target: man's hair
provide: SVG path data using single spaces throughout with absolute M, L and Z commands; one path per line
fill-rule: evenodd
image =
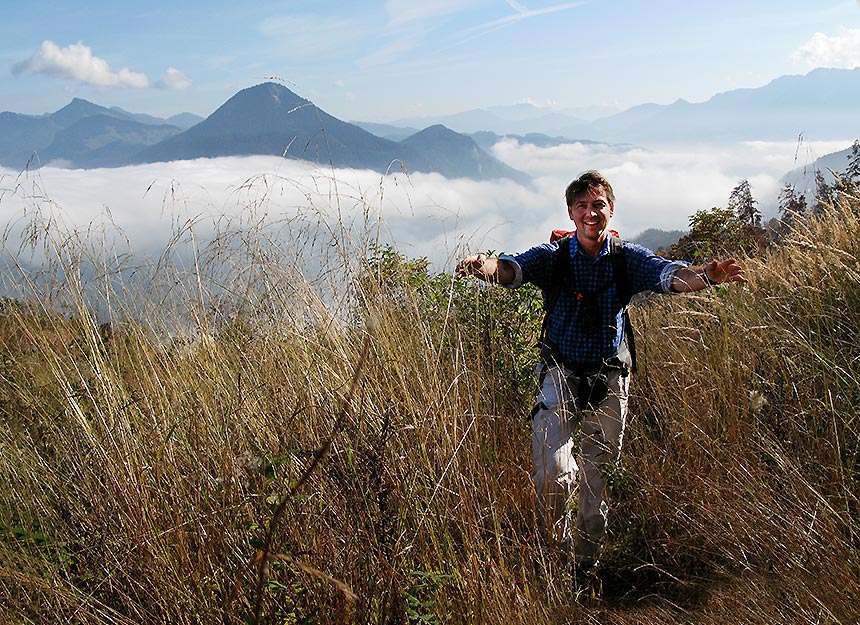
M 591 170 L 583 173 L 576 179 L 569 184 L 565 192 L 565 198 L 568 206 L 572 206 L 576 196 L 583 192 L 592 192 L 598 190 L 601 186 L 607 198 L 613 205 L 615 201 L 615 197 L 613 189 L 605 177 L 597 171 Z

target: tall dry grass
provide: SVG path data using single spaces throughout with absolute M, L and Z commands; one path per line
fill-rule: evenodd
M 846 200 L 837 213 L 801 225 L 770 257 L 747 260 L 750 285 L 648 301 L 635 311 L 640 363 L 622 462 L 612 473 L 611 533 L 604 565 L 604 601 L 587 605 L 574 603 L 568 575 L 535 537 L 530 479 L 529 406 L 534 383 L 523 353 L 538 332 L 533 296 L 436 278 L 415 282 L 397 261 L 384 273 L 363 249 L 338 249 L 315 265 L 339 286 L 325 289 L 285 262 L 285 242 L 270 230 L 238 224 L 178 269 L 163 258 L 148 279 L 98 276 L 85 243 L 69 236 L 49 240 L 53 272 L 36 282 L 17 280 L 18 297 L 5 301 L 0 318 L 0 615 L 6 622 L 131 623 L 655 623 L 857 623 L 860 602 L 858 520 L 860 366 L 855 345 L 860 307 L 858 204 Z M 115 324 L 100 328 L 92 298 L 110 302 Z

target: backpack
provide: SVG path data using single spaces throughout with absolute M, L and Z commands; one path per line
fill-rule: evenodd
M 553 264 L 551 286 L 543 290 L 544 308 L 545 312 L 539 342 L 542 360 L 564 364 L 558 356 L 557 350 L 547 338 L 546 334 L 549 318 L 563 289 L 562 285 L 566 283 L 570 268 L 570 238 L 575 235 L 575 231 L 571 232 L 554 230 L 549 242 L 559 241 L 559 246 L 553 255 Z M 629 353 L 629 366 L 631 371 L 636 372 L 636 359 L 634 335 L 627 308 L 633 294 L 627 273 L 626 254 L 622 241 L 615 230 L 611 230 L 609 236 L 609 254 L 612 265 L 613 280 L 616 286 L 619 301 L 623 306 L 622 320 L 624 337 L 618 354 L 614 358 L 627 365 L 626 358 L 620 357 L 625 348 Z M 577 298 L 581 300 L 585 297 L 582 293 L 574 292 Z

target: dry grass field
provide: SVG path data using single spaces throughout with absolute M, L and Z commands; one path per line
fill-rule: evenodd
M 536 383 L 533 368 L 540 313 L 536 292 L 490 289 L 427 271 L 389 248 L 328 249 L 315 274 L 329 277 L 328 286 L 285 264 L 284 244 L 257 231 L 237 229 L 216 248 L 199 250 L 183 271 L 162 261 L 147 279 L 110 276 L 76 238 L 45 237 L 49 266 L 39 275 L 7 268 L 3 280 L 15 293 L 0 309 L 0 621 L 11 623 L 556 624 L 852 624 L 860 619 L 860 205 L 846 197 L 830 214 L 801 223 L 764 257 L 745 259 L 751 283 L 684 296 L 648 299 L 633 310 L 640 359 L 621 464 L 613 470 L 611 528 L 603 570 L 603 599 L 576 603 L 568 575 L 536 539 L 530 479 L 529 409 Z M 99 305 L 115 321 L 100 328 Z

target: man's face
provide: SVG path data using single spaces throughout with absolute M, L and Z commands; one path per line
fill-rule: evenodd
M 582 192 L 576 195 L 572 205 L 568 207 L 570 219 L 574 221 L 578 233 L 586 239 L 593 240 L 600 240 L 608 229 L 609 221 L 614 211 L 614 205 L 606 196 L 602 186 L 593 190 Z

